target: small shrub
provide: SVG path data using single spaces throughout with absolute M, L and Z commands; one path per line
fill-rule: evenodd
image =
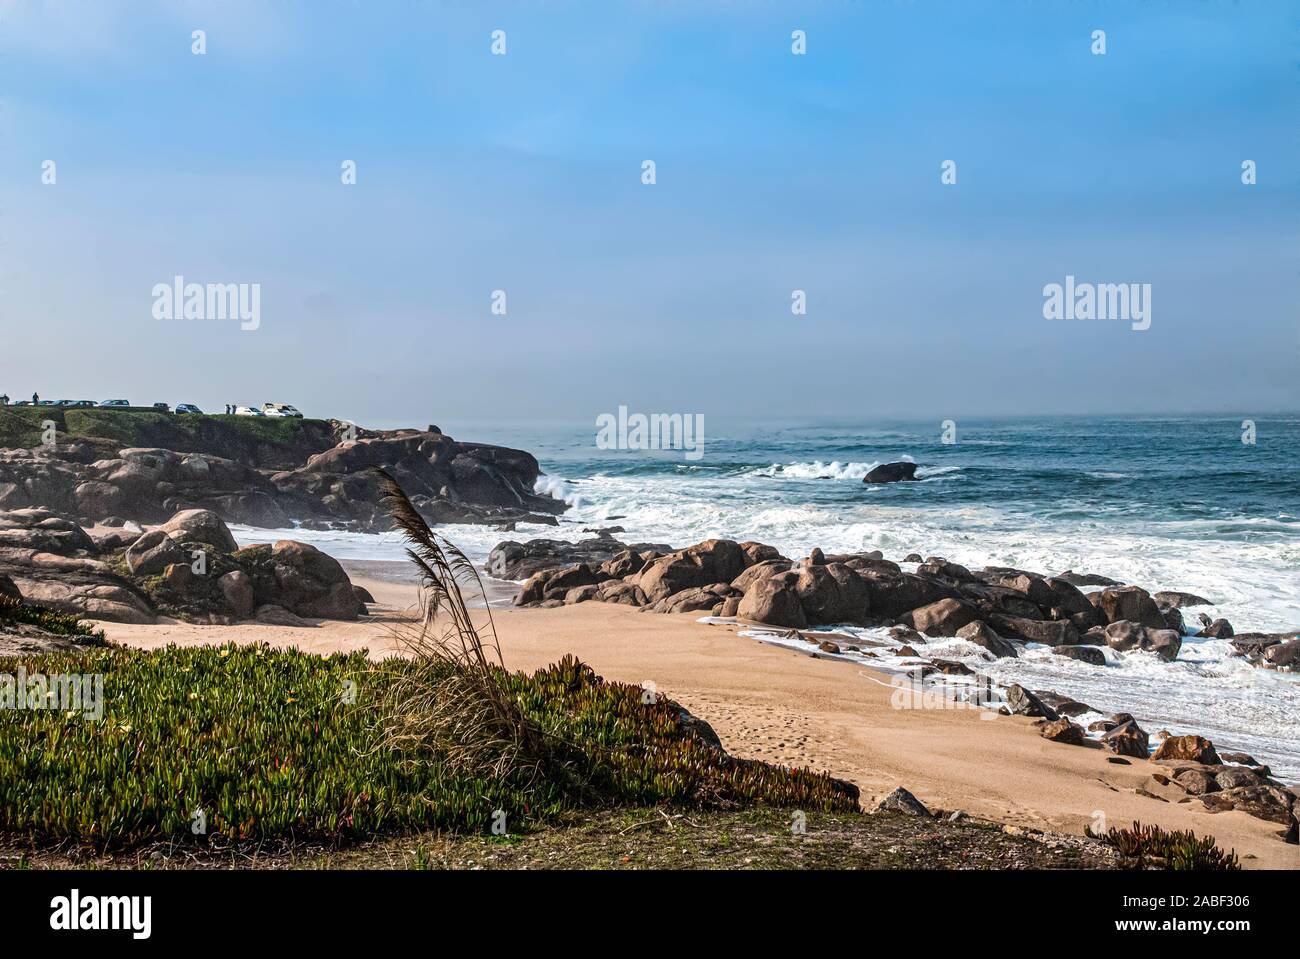
M 1131 829 L 1112 828 L 1104 833 L 1095 833 L 1090 829 L 1087 834 L 1106 843 L 1125 856 L 1134 859 L 1135 868 L 1161 868 L 1175 870 L 1240 870 L 1240 864 L 1235 851 L 1225 852 L 1217 846 L 1214 838 L 1209 836 L 1199 840 L 1192 831 L 1167 831 L 1158 826 L 1145 826 L 1135 821 Z

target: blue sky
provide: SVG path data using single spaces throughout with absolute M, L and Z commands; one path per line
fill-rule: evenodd
M 1300 10 L 1295 3 L 444 3 L 33 3 L 0 2 L 0 388 L 12 395 L 200 403 L 290 401 L 311 413 L 385 425 L 544 418 L 589 422 L 619 406 L 738 419 L 1188 411 L 1258 414 L 1300 406 L 1300 260 L 1295 121 L 1300 100 Z M 1041 289 L 1069 273 L 1083 280 L 1152 284 L 1152 326 L 1044 320 Z M 227 321 L 155 321 L 150 289 L 179 273 L 192 281 L 261 283 L 261 328 L 250 333 Z M 791 290 L 807 291 L 808 315 L 790 315 Z M 1242 160 L 1257 161 L 1259 184 L 1240 184 Z M 791 30 L 806 30 L 808 54 L 790 54 Z M 507 55 L 490 55 L 492 30 L 506 30 Z M 191 30 L 207 31 L 207 55 L 191 54 Z M 957 185 L 940 184 L 940 163 L 957 161 Z M 340 163 L 357 162 L 357 185 L 340 184 Z M 494 289 L 508 294 L 507 316 L 489 312 Z M 1106 56 L 1089 52 L 1094 29 L 1107 31 Z M 658 183 L 640 183 L 642 160 L 657 162 Z M 57 185 L 40 183 L 44 160 L 57 161 Z

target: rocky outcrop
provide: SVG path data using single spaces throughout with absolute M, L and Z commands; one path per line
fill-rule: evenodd
M 55 611 L 120 622 L 135 623 L 152 623 L 155 615 L 149 603 L 137 586 L 105 561 L 94 542 L 81 527 L 66 518 L 43 509 L 23 509 L 0 513 L 0 573 L 16 586 L 26 601 Z
M 1166 661 L 1172 661 L 1176 658 L 1181 647 L 1181 638 L 1176 631 L 1162 628 L 1150 629 L 1129 620 L 1120 620 L 1110 624 L 1104 629 L 1105 642 L 1109 647 L 1118 651 L 1127 651 L 1138 649 L 1154 652 Z
M 91 619 L 142 624 L 154 623 L 160 614 L 198 623 L 225 623 L 252 617 L 260 606 L 275 605 L 298 617 L 351 619 L 365 612 L 365 606 L 337 561 L 307 544 L 290 541 L 240 550 L 228 528 L 214 512 L 186 510 L 135 538 L 125 549 L 104 550 L 73 521 L 44 510 L 25 509 L 0 514 L 0 578 L 13 584 L 29 603 Z
M 1151 757 L 1151 761 L 1174 760 L 1183 760 L 1216 765 L 1220 764 L 1220 759 L 1213 745 L 1209 740 L 1197 735 L 1183 735 L 1181 736 L 1168 736 L 1163 739 Z
M 644 607 L 657 612 L 704 612 L 785 629 L 842 624 L 915 629 L 918 643 L 924 636 L 961 638 L 985 648 L 992 657 L 1018 656 L 1026 643 L 1052 647 L 1057 655 L 1100 667 L 1109 662 L 1103 646 L 1125 653 L 1140 649 L 1172 662 L 1179 656 L 1184 638 L 1179 605 L 1202 599 L 1192 594 L 1162 591 L 1160 604 L 1144 588 L 1113 584 L 1086 595 L 1077 583 L 1115 582 L 1104 577 L 1063 574 L 1053 577 L 1010 567 L 990 566 L 976 571 L 938 556 L 925 557 L 910 574 L 876 551 L 827 555 L 817 548 L 796 565 L 769 545 L 716 539 L 675 551 L 662 544 L 626 544 L 605 535 L 577 543 L 543 540 L 501 542 L 490 555 L 486 570 L 498 578 L 528 578 L 516 600 L 518 605 L 558 605 L 596 600 Z M 1236 648 L 1258 665 L 1287 670 L 1300 669 L 1300 636 L 1293 634 L 1251 634 L 1233 639 Z
M 379 484 L 371 469 L 380 466 L 395 478 L 429 523 L 555 523 L 555 516 L 568 508 L 562 501 L 532 492 L 541 471 L 536 459 L 528 452 L 478 443 L 461 443 L 441 433 L 412 430 L 385 431 L 339 445 L 315 455 L 299 468 L 274 474 L 269 479 L 288 510 L 314 508 L 322 520 L 354 529 L 383 530 L 391 525 L 379 502 Z
M 864 483 L 877 484 L 916 480 L 915 473 L 918 464 L 911 462 L 897 462 L 879 465 L 870 470 L 863 478 Z
M 1237 652 L 1251 661 L 1254 665 L 1291 671 L 1300 671 L 1300 665 L 1297 661 L 1297 642 L 1300 638 L 1300 633 L 1250 633 L 1238 634 L 1231 639 L 1231 644 Z
M 732 540 L 714 539 L 654 559 L 638 575 L 637 582 L 651 604 L 682 590 L 718 583 L 728 584 L 743 572 L 752 562 L 740 545 Z
M 602 565 L 619 558 L 617 565 L 610 565 L 608 571 L 612 577 L 619 578 L 639 573 L 648 560 L 673 551 L 667 544 L 625 544 L 611 537 L 599 537 L 574 543 L 548 539 L 535 539 L 522 543 L 511 541 L 501 542 L 491 550 L 484 568 L 491 577 L 504 580 L 524 580 L 541 571 L 575 564 Z
M 541 467 L 528 452 L 483 444 L 459 442 L 434 430 L 357 431 L 357 440 L 345 440 L 347 424 L 294 424 L 300 442 L 262 443 L 254 430 L 209 418 L 186 418 L 190 431 L 163 430 L 159 435 L 175 446 L 117 447 L 102 439 L 58 442 L 51 448 L 0 450 L 0 509 L 39 507 L 89 523 L 115 516 L 155 525 L 184 510 L 203 508 L 227 521 L 268 528 L 289 527 L 295 519 L 311 526 L 378 532 L 392 527 L 379 502 L 378 482 L 369 468 L 381 466 L 397 478 L 430 523 L 553 523 L 566 504 L 533 491 Z

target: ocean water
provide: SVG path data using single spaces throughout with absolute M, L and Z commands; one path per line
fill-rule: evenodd
M 739 427 L 706 434 L 703 458 L 688 461 L 682 452 L 598 450 L 593 427 L 484 427 L 452 434 L 531 450 L 547 472 L 537 485 L 571 504 L 558 527 L 522 527 L 512 535 L 481 527 L 449 526 L 440 530 L 478 560 L 501 539 L 585 539 L 587 527 L 623 526 L 619 539 L 685 546 L 710 537 L 760 540 L 797 559 L 816 546 L 828 552 L 878 549 L 896 562 L 909 553 L 941 556 L 969 567 L 1008 565 L 1054 574 L 1068 569 L 1105 575 L 1152 590 L 1179 589 L 1204 595 L 1214 606 L 1183 611 L 1192 625 L 1199 610 L 1228 618 L 1238 632 L 1300 628 L 1300 415 L 1255 416 L 1256 443 L 1243 444 L 1242 417 L 1040 418 L 959 421 L 955 443 L 942 443 L 940 423 L 817 423 Z M 1300 676 L 1251 668 L 1222 642 L 1188 638 L 1176 662 L 1167 664 L 1146 653 L 1113 654 L 1107 667 L 1093 667 L 1034 649 L 1019 660 L 982 662 L 978 650 L 957 643 L 931 644 L 934 654 L 965 660 L 1000 681 L 1056 690 L 1107 711 L 1131 711 L 1148 731 L 1201 732 L 1226 749 L 1245 749 L 1289 781 L 1300 780 Z M 344 559 L 402 559 L 402 546 L 394 535 L 293 532 Z M 917 462 L 919 482 L 867 486 L 860 480 L 873 465 L 904 459 Z M 240 528 L 235 535 L 245 542 L 277 538 L 281 533 Z

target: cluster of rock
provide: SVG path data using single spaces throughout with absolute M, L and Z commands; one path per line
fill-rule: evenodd
M 675 552 L 660 544 L 625 545 L 607 536 L 575 544 L 549 540 L 499 543 L 488 559 L 487 571 L 500 579 L 526 579 L 515 603 L 524 606 L 550 606 L 595 601 L 629 604 L 654 612 L 705 612 L 770 626 L 797 629 L 821 625 L 906 626 L 923 637 L 960 637 L 984 648 L 995 657 L 1016 656 L 1027 641 L 1048 645 L 1054 653 L 1098 666 L 1107 662 L 1101 648 L 1150 651 L 1169 661 L 1177 658 L 1186 626 L 1180 608 L 1208 602 L 1189 593 L 1163 592 L 1153 595 L 1139 587 L 1070 572 L 1054 577 L 1007 567 L 988 567 L 973 571 L 939 557 L 908 557 L 920 563 L 912 573 L 874 551 L 826 556 L 818 549 L 798 564 L 763 543 L 712 539 Z M 1288 634 L 1250 636 L 1261 663 L 1287 669 L 1295 665 L 1295 639 Z M 1205 636 L 1232 636 L 1232 627 L 1224 620 L 1203 623 Z M 1101 587 L 1084 593 L 1078 584 Z
M 130 623 L 154 623 L 165 617 L 200 623 L 225 624 L 247 619 L 277 625 L 310 625 L 309 619 L 352 619 L 365 614 L 370 595 L 354 585 L 335 559 L 307 544 L 286 540 L 239 549 L 226 524 L 212 511 L 193 509 L 179 512 L 162 525 L 147 531 L 122 527 L 94 536 L 72 520 L 42 508 L 0 512 L 0 578 L 11 584 L 25 602 L 92 619 Z
M 115 519 L 157 524 L 182 509 L 208 508 L 229 522 L 267 528 L 288 527 L 294 519 L 309 527 L 383 532 L 392 525 L 379 503 L 379 487 L 369 467 L 380 466 L 392 473 L 430 523 L 485 523 L 506 526 L 519 522 L 554 524 L 566 506 L 562 501 L 532 492 L 541 468 L 528 452 L 481 444 L 459 442 L 435 430 L 360 431 L 356 440 L 342 440 L 286 468 L 273 468 L 198 450 L 188 451 L 163 448 L 121 448 L 106 454 L 103 441 L 62 440 L 49 447 L 0 450 L 0 509 L 42 508 L 75 518 L 84 525 Z
M 1300 789 L 1289 787 L 1271 776 L 1271 770 L 1244 753 L 1218 753 L 1211 741 L 1198 735 L 1175 736 L 1163 731 L 1155 751 L 1150 750 L 1150 738 L 1131 715 L 1124 712 L 1090 724 L 1087 732 L 1100 734 L 1098 741 L 1088 737 L 1083 728 L 1069 718 L 1094 709 L 1062 696 L 1059 703 L 1046 702 L 1047 697 L 1014 685 L 1007 690 L 1007 712 L 1038 717 L 1036 724 L 1043 738 L 1066 745 L 1099 747 L 1119 757 L 1133 757 L 1162 767 L 1138 793 L 1154 799 L 1179 802 L 1198 800 L 1211 812 L 1235 810 L 1285 826 L 1283 837 L 1290 843 L 1300 842 Z

